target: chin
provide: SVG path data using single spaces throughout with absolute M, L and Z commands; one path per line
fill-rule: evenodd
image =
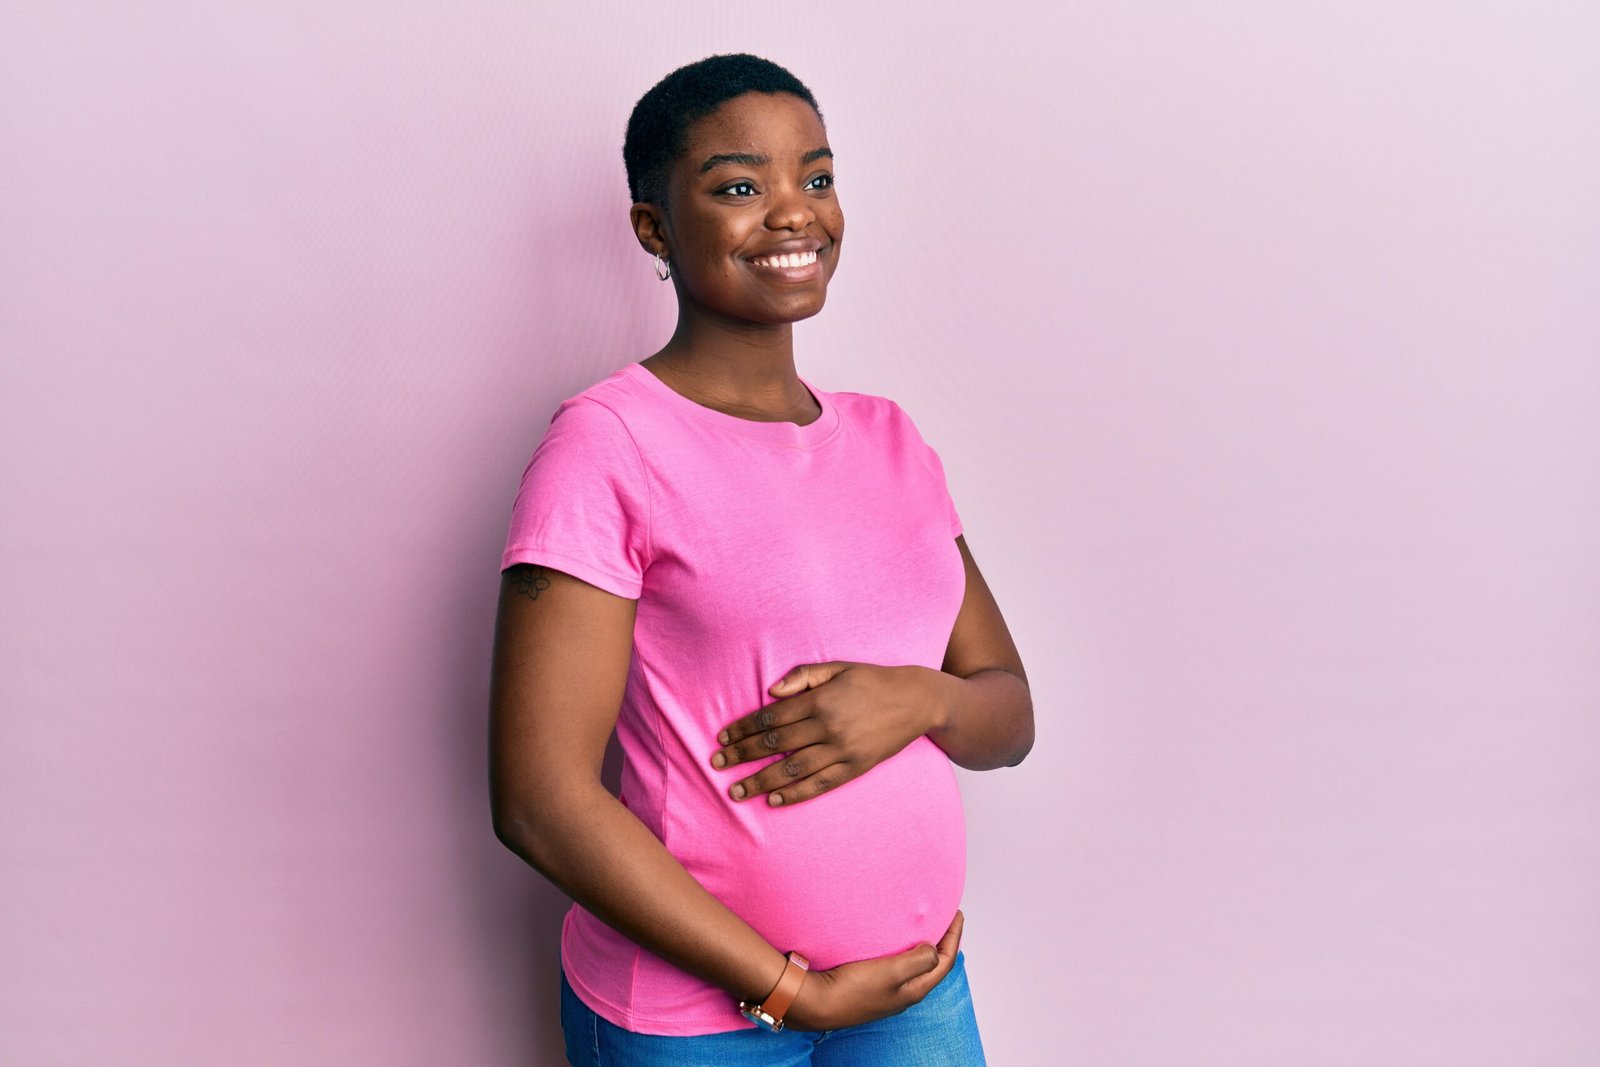
M 802 321 L 815 316 L 823 309 L 823 302 L 819 301 L 816 305 L 808 308 L 796 314 L 786 321 L 795 322 Z
M 825 291 L 818 296 L 814 302 L 808 302 L 789 311 L 775 321 L 784 322 L 795 322 L 810 318 L 816 315 L 823 309 L 826 299 Z

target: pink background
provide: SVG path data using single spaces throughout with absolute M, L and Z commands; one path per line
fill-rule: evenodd
M 1034 682 L 1039 743 L 1022 768 L 964 777 L 973 839 L 966 950 L 992 1063 L 1126 1067 L 1600 1064 L 1600 11 L 1590 4 L 1105 4 L 843 5 L 196 4 L 12 3 L 0 10 L 0 980 L 0 1061 L 9 1064 L 516 1064 L 557 1062 L 555 945 L 562 897 L 492 838 L 485 786 L 487 680 L 499 551 L 520 472 L 557 401 L 665 340 L 674 306 L 629 232 L 620 140 L 631 103 L 671 67 L 716 51 L 753 50 L 791 66 L 817 93 L 828 118 L 850 238 L 826 311 L 796 329 L 799 369 L 822 386 L 895 396 L 942 453 L 973 549 L 1006 612 Z

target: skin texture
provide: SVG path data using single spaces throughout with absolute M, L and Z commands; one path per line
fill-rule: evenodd
M 590 911 L 650 951 L 741 999 L 760 1000 L 777 985 L 785 956 L 710 895 L 601 783 L 601 763 L 619 711 L 631 652 L 636 603 L 548 567 L 522 563 L 504 571 L 497 614 L 491 685 L 490 786 L 495 830 L 501 841 Z M 634 204 L 631 217 L 642 248 L 669 258 L 680 311 L 677 329 L 662 350 L 642 362 L 668 385 L 698 403 L 746 419 L 810 423 L 820 408 L 798 379 L 793 362 L 792 323 L 820 311 L 837 261 L 844 228 L 821 122 L 811 107 L 792 95 L 751 93 L 734 99 L 694 125 L 670 182 L 666 205 Z M 745 795 L 793 805 L 865 772 L 925 733 L 962 766 L 978 769 L 1020 763 L 1034 739 L 1031 697 L 1012 638 L 963 538 L 958 538 L 968 584 L 940 672 L 921 667 L 838 663 L 798 665 L 772 686 L 773 703 L 729 724 L 720 754 L 727 764 L 752 762 Z M 938 944 L 808 974 L 788 1014 L 787 1025 L 799 1029 L 835 1029 L 895 1014 L 920 1000 L 950 971 L 965 921 L 958 911 Z M 787 241 L 817 244 L 819 269 L 800 279 L 782 277 L 751 262 Z M 740 154 L 748 159 L 702 171 L 709 156 Z M 769 768 L 753 764 L 783 753 Z

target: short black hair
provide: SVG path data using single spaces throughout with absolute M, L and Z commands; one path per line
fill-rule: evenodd
M 789 93 L 808 103 L 822 119 L 822 112 L 810 90 L 788 70 L 768 60 L 748 53 L 716 54 L 675 69 L 644 94 L 635 105 L 628 120 L 623 150 L 630 194 L 635 202 L 650 202 L 665 207 L 666 176 L 684 148 L 688 127 L 727 101 L 748 92 Z

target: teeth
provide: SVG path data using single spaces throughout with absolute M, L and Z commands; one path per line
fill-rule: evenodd
M 815 252 L 804 252 L 761 258 L 752 261 L 758 265 L 783 268 L 791 268 L 805 266 L 815 262 L 817 257 Z

